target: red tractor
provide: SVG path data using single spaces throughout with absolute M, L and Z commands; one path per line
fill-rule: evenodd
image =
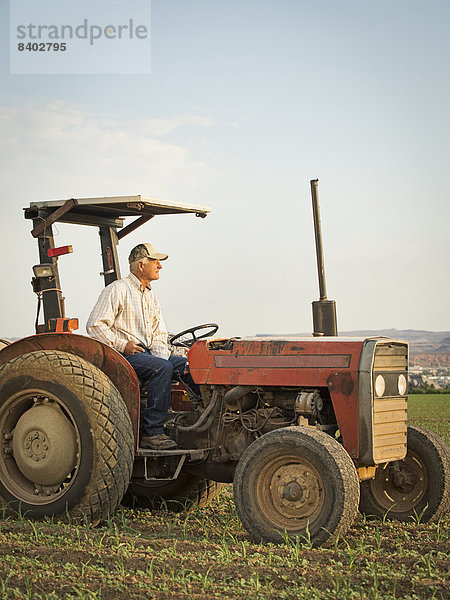
M 52 227 L 57 221 L 99 227 L 105 286 L 120 277 L 116 246 L 123 237 L 157 215 L 191 213 L 204 218 L 210 209 L 133 196 L 32 202 L 24 215 L 33 222 L 32 236 L 38 240 L 40 264 L 34 266 L 33 289 L 38 297 L 36 335 L 0 345 L 0 495 L 6 507 L 34 519 L 52 516 L 102 522 L 125 499 L 137 506 L 150 506 L 161 497 L 173 509 L 187 501 L 203 506 L 216 495 L 222 484 L 233 482 L 236 509 L 245 527 L 254 539 L 278 542 L 287 537 L 308 535 L 317 546 L 337 532 L 344 533 L 351 525 L 359 508 L 366 513 L 405 521 L 416 513 L 423 521 L 439 519 L 447 509 L 450 472 L 448 449 L 441 439 L 419 427 L 407 426 L 408 347 L 405 342 L 388 338 L 344 338 L 336 336 L 335 306 L 327 298 L 321 276 L 321 299 L 313 304 L 314 336 L 306 338 L 208 338 L 218 330 L 216 324 L 198 326 L 171 337 L 171 343 L 187 352 L 193 380 L 200 385 L 201 397 L 174 381 L 171 408 L 167 418 L 166 429 L 177 443 L 177 449 L 160 451 L 139 448 L 140 408 L 146 404 L 145 387 L 124 357 L 112 348 L 86 336 L 72 333 L 77 321 L 66 317 L 58 272 L 58 258 L 72 247 L 55 248 Z M 315 203 L 316 235 L 320 235 L 318 207 Z M 318 243 L 319 274 L 323 275 L 323 261 Z M 124 217 L 136 218 L 123 228 Z M 43 308 L 43 324 L 38 323 L 41 304 Z

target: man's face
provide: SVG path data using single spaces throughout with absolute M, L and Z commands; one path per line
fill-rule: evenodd
M 159 271 L 162 267 L 160 261 L 156 259 L 145 259 L 141 264 L 141 271 L 143 279 L 149 281 L 153 281 L 159 279 Z

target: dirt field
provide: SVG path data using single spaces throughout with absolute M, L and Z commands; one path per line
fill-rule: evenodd
M 135 511 L 123 508 L 106 524 L 96 529 L 52 522 L 36 523 L 21 517 L 0 519 L 0 599 L 124 599 L 251 598 L 274 599 L 295 598 L 442 599 L 450 598 L 448 575 L 449 569 L 450 516 L 434 524 L 421 524 L 419 514 L 416 521 L 405 524 L 379 520 L 371 521 L 359 517 L 348 534 L 327 548 L 312 549 L 308 540 L 280 546 L 253 544 L 238 520 L 233 505 L 230 486 L 207 509 L 178 513 Z M 410 403 L 411 421 L 434 430 L 449 441 L 450 395 L 412 396 Z

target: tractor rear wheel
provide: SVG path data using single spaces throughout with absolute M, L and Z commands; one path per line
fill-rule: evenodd
M 0 498 L 7 507 L 28 517 L 37 519 L 49 516 L 87 520 L 90 524 L 97 524 L 117 508 L 129 483 L 133 461 L 133 438 L 130 420 L 124 403 L 118 391 L 109 379 L 98 369 L 78 356 L 58 351 L 35 351 L 15 358 L 0 368 Z
M 255 540 L 279 543 L 288 537 L 305 538 L 316 546 L 323 544 L 336 532 L 345 533 L 352 524 L 357 512 L 359 497 L 359 481 L 353 462 L 342 446 L 333 438 L 323 432 L 312 428 L 294 426 L 271 431 L 254 441 L 243 454 L 237 466 L 234 479 L 234 497 L 238 514 L 244 526 Z
M 437 521 L 449 510 L 450 466 L 449 450 L 443 440 L 433 433 L 417 426 L 409 426 L 407 434 L 407 456 L 402 460 L 378 467 L 374 479 L 361 482 L 360 511 L 368 516 L 383 517 L 394 520 L 403 521 L 420 518 L 421 522 Z
M 205 507 L 220 493 L 224 484 L 203 478 L 199 476 L 181 472 L 177 479 L 166 483 L 134 478 L 131 481 L 125 500 L 128 505 L 139 508 L 159 508 L 164 507 L 173 512 Z

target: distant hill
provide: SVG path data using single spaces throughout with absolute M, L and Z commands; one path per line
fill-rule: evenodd
M 444 331 L 438 332 L 423 330 L 415 330 L 409 329 L 405 330 L 391 329 L 383 329 L 381 330 L 368 330 L 340 331 L 339 335 L 343 336 L 358 337 L 370 337 L 383 336 L 395 338 L 408 341 L 410 349 L 410 355 L 413 356 L 424 354 L 450 354 L 450 331 Z M 310 336 L 310 332 L 306 333 L 286 334 L 296 336 Z M 267 335 L 280 335 L 278 334 L 259 334 L 265 337 Z
M 446 331 L 440 332 L 436 332 L 424 330 L 408 330 L 386 329 L 384 330 L 372 331 L 368 330 L 364 331 L 343 332 L 342 335 L 350 335 L 385 336 L 403 339 L 409 342 L 410 350 L 410 355 L 423 354 L 446 354 L 450 353 L 450 332 Z

